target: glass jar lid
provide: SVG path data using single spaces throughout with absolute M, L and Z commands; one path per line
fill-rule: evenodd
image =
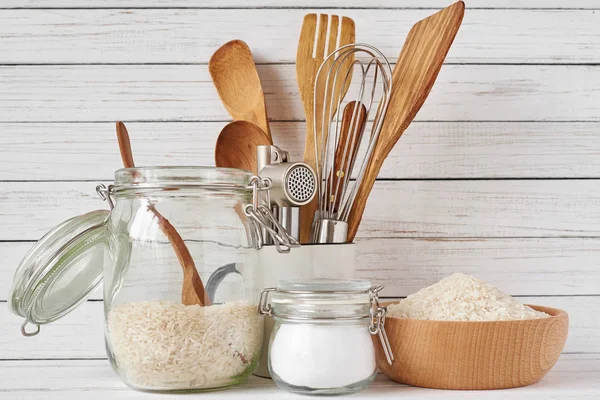
M 109 214 L 108 210 L 97 210 L 65 221 L 43 236 L 30 250 L 22 260 L 15 273 L 9 295 L 8 308 L 15 314 L 25 318 L 21 332 L 28 337 L 39 333 L 39 325 L 55 321 L 68 313 L 87 299 L 90 294 L 102 283 L 105 234 L 104 226 Z M 38 326 L 31 333 L 26 331 L 27 322 Z
M 252 176 L 251 172 L 243 170 L 231 168 L 223 168 L 192 166 L 166 166 L 164 167 L 146 167 L 126 168 L 120 169 L 115 172 L 114 190 L 116 194 L 121 190 L 134 189 L 167 189 L 171 188 L 175 189 L 186 188 L 204 188 L 216 190 L 222 189 L 235 190 L 248 190 L 248 185 Z
M 370 316 L 371 304 L 370 294 L 372 289 L 370 282 L 365 280 L 309 279 L 311 280 L 281 280 L 276 288 L 266 289 L 271 292 L 269 306 L 274 317 L 286 319 L 311 320 L 333 319 L 344 320 L 368 318 Z

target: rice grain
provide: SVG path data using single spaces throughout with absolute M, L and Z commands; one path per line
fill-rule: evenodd
M 262 323 L 255 306 L 243 301 L 239 301 L 205 307 L 196 305 L 186 306 L 179 303 L 163 301 L 151 301 L 121 304 L 112 309 L 107 318 L 108 343 L 118 370 L 126 382 L 134 387 L 147 390 L 174 390 L 214 388 L 234 384 L 252 372 L 259 355 L 262 339 Z
M 452 321 L 497 321 L 534 319 L 550 317 L 546 313 L 535 310 L 519 302 L 514 298 L 502 292 L 497 288 L 472 276 L 459 273 L 456 273 L 441 280 L 435 284 L 420 290 L 397 303 L 389 306 L 387 316 L 392 317 L 425 320 Z

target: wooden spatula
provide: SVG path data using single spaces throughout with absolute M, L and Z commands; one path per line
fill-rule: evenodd
M 297 51 L 296 66 L 297 80 L 306 118 L 306 137 L 304 157 L 304 161 L 315 170 L 316 160 L 313 122 L 314 118 L 315 80 L 319 68 L 327 56 L 337 48 L 355 42 L 355 25 L 353 20 L 342 16 L 340 25 L 340 17 L 336 15 L 329 16 L 325 14 L 308 14 L 304 18 Z M 317 198 L 315 200 L 301 209 L 301 228 L 300 239 L 301 243 L 309 242 L 314 213 L 317 207 Z M 316 97 L 318 101 L 322 101 L 324 96 L 325 83 L 323 80 L 317 89 Z M 323 104 L 317 104 L 317 109 L 322 109 Z M 320 126 L 318 122 L 317 127 L 317 135 L 320 131 Z M 335 113 L 335 109 L 331 111 Z
M 264 95 L 252 54 L 246 43 L 240 40 L 233 40 L 223 45 L 214 53 L 209 62 L 209 71 L 220 98 L 231 116 L 235 120 L 249 121 L 257 126 L 267 134 L 271 145 L 272 141 L 269 127 Z
M 429 94 L 462 21 L 464 13 L 464 3 L 460 1 L 419 22 L 413 26 L 408 35 L 393 72 L 392 90 L 386 116 L 370 163 L 357 193 L 349 218 L 348 242 L 353 240 L 359 227 L 367 200 L 378 174 L 385 159 L 405 130 L 412 121 Z
M 177 231 L 169 221 L 157 211 L 153 204 L 147 207 L 157 218 L 159 227 L 168 239 L 171 244 L 178 259 L 183 269 L 182 304 L 187 305 L 210 305 L 210 302 L 205 292 L 204 286 L 198 273 L 192 257 L 184 241 Z M 129 135 L 125 125 L 119 121 L 116 125 L 117 136 L 122 160 L 125 168 L 134 168 L 135 166 L 132 154 Z

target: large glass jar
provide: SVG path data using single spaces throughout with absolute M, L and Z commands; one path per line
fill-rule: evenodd
M 278 386 L 292 392 L 317 395 L 333 395 L 354 393 L 364 389 L 374 380 L 377 372 L 374 344 L 370 336 L 379 334 L 390 362 L 393 357 L 384 328 L 386 308 L 379 305 L 378 296 L 381 287 L 372 287 L 368 281 L 356 280 L 315 279 L 311 280 L 281 280 L 276 287 L 263 290 L 259 307 L 262 314 L 274 317 L 275 325 L 270 339 L 268 364 L 270 375 Z
M 233 170 L 172 168 L 152 169 L 121 170 L 116 173 L 114 189 L 115 204 L 107 224 L 107 248 L 104 265 L 104 300 L 106 319 L 106 342 L 110 361 L 125 382 L 131 386 L 146 390 L 210 389 L 240 383 L 251 373 L 258 359 L 262 336 L 262 326 L 256 310 L 256 301 L 259 288 L 255 287 L 246 229 L 242 212 L 243 206 L 251 201 L 247 188 L 250 174 Z M 230 274 L 217 288 L 195 289 L 198 285 L 206 286 L 213 271 L 230 264 L 240 274 Z M 201 281 L 192 285 L 193 273 L 186 270 L 196 267 Z M 191 299 L 186 299 L 185 290 L 191 291 Z M 183 248 L 178 248 L 179 237 L 183 239 Z
M 253 370 L 259 358 L 263 331 L 262 319 L 257 311 L 259 272 L 255 267 L 256 251 L 251 248 L 244 206 L 252 201 L 252 191 L 247 188 L 252 174 L 241 170 L 193 167 L 125 168 L 116 172 L 114 185 L 105 194 L 111 204 L 112 212 L 96 211 L 65 222 L 45 236 L 30 252 L 19 266 L 11 294 L 11 309 L 37 327 L 37 331 L 28 332 L 24 323 L 23 334 L 30 335 L 39 333 L 39 325 L 59 318 L 83 301 L 102 279 L 104 283 L 105 339 L 109 360 L 123 381 L 133 388 L 154 391 L 206 390 L 225 387 L 242 382 Z M 214 271 L 236 272 L 227 274 Z

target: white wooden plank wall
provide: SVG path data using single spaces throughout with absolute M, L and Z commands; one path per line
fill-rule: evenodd
M 384 166 L 359 231 L 359 275 L 386 284 L 386 297 L 403 297 L 454 272 L 473 273 L 527 302 L 564 308 L 571 314 L 571 330 L 566 353 L 600 353 L 600 213 L 600 3 L 589 0 L 566 1 L 468 0 L 464 23 L 428 101 Z M 57 223 L 78 213 L 106 206 L 94 194 L 95 183 L 109 180 L 120 164 L 113 123 L 120 118 L 128 123 L 137 162 L 144 165 L 212 164 L 213 145 L 218 132 L 229 119 L 210 82 L 206 64 L 212 52 L 228 39 L 241 38 L 248 42 L 255 55 L 264 87 L 275 141 L 298 158 L 303 151 L 304 119 L 295 80 L 294 57 L 303 14 L 317 10 L 351 16 L 356 22 L 358 39 L 379 46 L 393 62 L 412 23 L 452 2 L 445 0 L 262 0 L 146 0 L 8 0 L 0 3 L 0 261 L 0 301 L 5 303 L 14 268 L 34 240 Z M 106 385 L 86 372 L 99 361 L 63 362 L 59 360 L 103 358 L 101 293 L 33 340 L 19 337 L 19 320 L 0 307 L 0 371 L 23 368 L 25 360 L 40 360 L 36 369 L 63 366 L 84 377 L 72 387 Z M 0 392 L 21 388 L 20 382 L 0 382 Z M 589 363 L 598 359 L 592 354 L 577 358 Z

